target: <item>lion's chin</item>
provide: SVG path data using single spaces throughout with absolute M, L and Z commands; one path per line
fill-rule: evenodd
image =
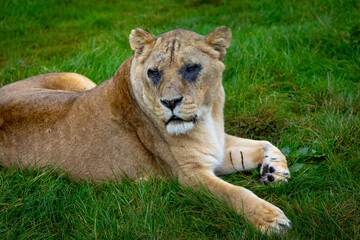
M 173 134 L 177 135 L 184 134 L 193 129 L 194 125 L 194 122 L 180 121 L 171 121 L 166 124 L 166 129 L 169 134 Z

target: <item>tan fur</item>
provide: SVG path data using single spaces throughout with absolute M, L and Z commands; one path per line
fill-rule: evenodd
M 290 177 L 285 158 L 278 149 L 268 142 L 236 138 L 225 134 L 223 121 L 224 91 L 222 84 L 223 60 L 232 38 L 231 31 L 226 27 L 218 27 L 205 36 L 187 30 L 177 29 L 155 36 L 141 29 L 132 30 L 130 37 L 130 44 L 135 53 L 120 66 L 114 76 L 98 86 L 82 75 L 71 73 L 53 73 L 34 76 L 5 86 L 0 89 L 0 160 L 3 165 L 9 167 L 17 164 L 18 159 L 23 166 L 34 165 L 41 167 L 53 162 L 76 178 L 92 178 L 96 180 L 113 179 L 126 175 L 134 177 L 155 171 L 166 176 L 177 175 L 181 182 L 197 188 L 198 184 L 206 185 L 216 196 L 227 198 L 239 213 L 243 214 L 253 223 L 263 229 L 278 231 L 290 226 L 290 222 L 280 209 L 256 196 L 249 190 L 230 184 L 215 176 L 253 168 L 263 162 L 263 179 L 266 183 L 269 174 L 264 171 L 271 166 L 277 170 L 273 175 L 276 181 Z

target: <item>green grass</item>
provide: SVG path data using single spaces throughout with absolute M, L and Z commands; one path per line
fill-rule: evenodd
M 119 64 L 132 54 L 127 40 L 132 28 L 141 27 L 157 34 L 178 27 L 186 28 L 205 34 L 217 26 L 226 25 L 233 30 L 233 40 L 225 60 L 224 84 L 226 91 L 225 125 L 227 133 L 255 139 L 267 139 L 279 146 L 287 156 L 293 176 L 288 184 L 277 186 L 264 186 L 257 182 L 257 170 L 223 177 L 228 181 L 248 188 L 258 195 L 282 208 L 294 225 L 286 235 L 272 238 L 297 239 L 360 239 L 360 150 L 360 3 L 356 1 L 210 1 L 195 0 L 181 1 L 34 1 L 0 1 L 0 86 L 37 74 L 56 71 L 68 71 L 81 73 L 98 83 L 113 75 Z M 200 193 L 180 185 L 177 181 L 162 179 L 155 176 L 146 181 L 126 179 L 116 182 L 94 183 L 90 181 L 71 181 L 65 173 L 54 173 L 54 169 L 26 171 L 0 168 L 0 239 L 242 239 L 265 239 L 269 238 L 254 230 L 244 219 L 204 190 Z

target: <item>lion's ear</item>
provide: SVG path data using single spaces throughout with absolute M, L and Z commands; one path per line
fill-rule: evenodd
M 141 54 L 142 51 L 145 46 L 150 44 L 154 42 L 154 35 L 147 31 L 139 28 L 135 28 L 137 29 L 132 30 L 130 35 L 129 38 L 130 45 L 132 50 L 134 50 L 136 54 Z
M 224 26 L 223 26 L 213 29 L 206 37 L 206 43 L 210 45 L 217 51 L 220 53 L 219 59 L 222 61 L 225 57 L 226 53 L 226 50 L 230 45 L 232 39 L 232 35 L 231 31 L 228 27 Z

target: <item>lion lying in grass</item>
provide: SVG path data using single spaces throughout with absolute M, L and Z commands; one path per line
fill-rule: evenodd
M 126 175 L 134 177 L 154 171 L 167 176 L 177 176 L 181 182 L 196 188 L 201 184 L 205 186 L 219 198 L 225 197 L 239 213 L 244 214 L 249 221 L 264 230 L 268 229 L 278 231 L 290 227 L 291 223 L 280 209 L 258 197 L 247 189 L 227 183 L 216 176 L 257 167 L 261 165 L 262 182 L 285 180 L 290 176 L 285 157 L 279 150 L 267 141 L 258 141 L 233 137 L 224 133 L 223 112 L 225 95 L 222 84 L 223 60 L 232 38 L 231 30 L 226 27 L 218 27 L 205 36 L 183 29 L 172 30 L 157 36 L 141 29 L 134 29 L 130 35 L 130 44 L 135 53 L 119 67 L 115 75 L 98 86 L 84 76 L 74 73 L 49 73 L 32 77 L 4 86 L 0 90 L 0 158 L 2 165 L 9 167 L 20 161 L 22 165 L 35 164 L 38 168 L 56 162 L 61 168 L 77 178 L 112 179 Z

